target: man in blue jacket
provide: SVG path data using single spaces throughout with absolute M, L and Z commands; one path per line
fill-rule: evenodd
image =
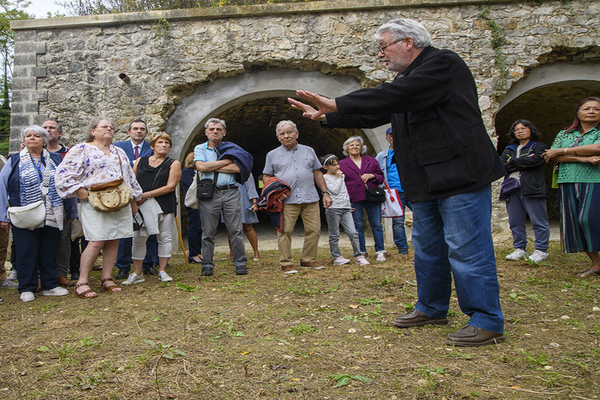
M 146 122 L 141 119 L 135 119 L 129 125 L 127 133 L 130 138 L 129 140 L 115 142 L 114 145 L 123 149 L 127 155 L 130 161 L 130 165 L 133 167 L 135 161 L 140 157 L 148 157 L 152 155 L 153 151 L 148 141 L 144 140 L 148 134 Z M 127 279 L 130 271 L 132 259 L 131 253 L 132 247 L 132 238 L 119 239 L 117 260 L 115 264 L 118 267 L 119 271 L 115 278 L 118 279 Z M 158 243 L 155 235 L 151 235 L 146 243 L 147 251 L 144 262 L 144 272 L 151 275 L 158 275 L 154 265 L 158 265 Z
M 383 24 L 376 33 L 379 47 L 378 57 L 388 70 L 398 72 L 394 80 L 374 88 L 362 89 L 334 99 L 299 90 L 297 96 L 316 104 L 318 110 L 297 100 L 289 99 L 292 106 L 303 111 L 303 116 L 325 122 L 327 127 L 358 128 L 372 128 L 391 122 L 393 132 L 395 155 L 406 196 L 413 206 L 413 241 L 418 300 L 413 310 L 395 319 L 392 325 L 403 328 L 433 324 L 446 324 L 453 276 L 460 308 L 470 319 L 467 326 L 448 336 L 447 344 L 461 346 L 480 346 L 503 341 L 504 320 L 499 299 L 499 289 L 491 230 L 491 182 L 504 176 L 504 170 L 486 131 L 478 104 L 477 88 L 473 76 L 464 61 L 454 52 L 433 47 L 430 35 L 420 23 L 407 19 L 396 19 Z

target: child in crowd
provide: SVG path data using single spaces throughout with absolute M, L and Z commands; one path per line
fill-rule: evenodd
M 324 178 L 327 185 L 327 189 L 333 201 L 331 206 L 325 210 L 326 219 L 328 224 L 329 234 L 329 243 L 334 265 L 343 265 L 349 263 L 350 260 L 342 256 L 338 245 L 341 225 L 348 236 L 351 242 L 356 263 L 360 265 L 368 265 L 370 264 L 360 250 L 358 235 L 354 223 L 352 213 L 350 200 L 344 180 L 344 175 L 340 169 L 339 158 L 331 153 L 321 158 L 321 163 L 326 171 Z

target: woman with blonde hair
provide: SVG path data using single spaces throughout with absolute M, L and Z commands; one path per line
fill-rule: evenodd
M 112 272 L 116 260 L 119 239 L 133 236 L 133 212 L 137 211 L 135 201 L 116 211 L 110 212 L 102 212 L 94 208 L 89 200 L 90 188 L 122 179 L 123 183 L 130 189 L 134 200 L 141 200 L 142 190 L 136 179 L 125 151 L 112 144 L 115 131 L 114 124 L 108 118 L 93 118 L 89 125 L 86 142 L 73 146 L 55 173 L 57 192 L 64 198 L 77 197 L 80 203 L 80 217 L 85 238 L 89 242 L 81 255 L 80 274 L 75 289 L 79 298 L 90 299 L 98 296 L 89 285 L 89 275 L 101 251 L 103 263 L 101 278 L 101 289 L 110 293 L 120 292 L 121 288 L 113 281 Z

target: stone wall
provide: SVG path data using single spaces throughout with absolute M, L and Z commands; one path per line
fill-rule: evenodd
M 592 0 L 554 1 L 536 1 L 411 0 L 399 1 L 366 0 L 276 4 L 255 6 L 164 11 L 12 22 L 16 37 L 11 136 L 11 150 L 18 149 L 21 128 L 49 117 L 61 119 L 68 133 L 65 140 L 70 144 L 80 141 L 90 117 L 99 115 L 111 117 L 119 127 L 119 138 L 124 137 L 127 122 L 141 115 L 147 119 L 150 131 L 162 130 L 180 103 L 206 84 L 249 72 L 282 69 L 351 77 L 363 86 L 373 86 L 391 77 L 377 62 L 374 32 L 382 22 L 400 16 L 420 20 L 432 34 L 435 46 L 454 50 L 463 57 L 472 70 L 478 85 L 480 106 L 491 137 L 495 140 L 494 118 L 500 101 L 513 84 L 538 66 L 555 62 L 599 64 L 600 29 L 597 24 L 600 2 Z M 503 76 L 497 61 L 497 54 L 491 44 L 492 34 L 490 26 L 496 24 L 504 40 L 501 58 L 507 68 Z M 495 204 L 496 220 L 503 217 L 501 205 Z M 128 83 L 119 78 L 119 74 L 127 74 Z M 488 9 L 487 20 L 481 14 Z M 196 132 L 183 132 L 189 136 Z
M 90 116 L 107 115 L 115 120 L 123 134 L 126 122 L 139 115 L 146 116 L 152 129 L 162 129 L 176 105 L 199 85 L 224 77 L 242 74 L 246 71 L 274 67 L 354 76 L 364 86 L 373 86 L 391 76 L 378 65 L 372 34 L 381 22 L 401 15 L 419 20 L 431 31 L 436 46 L 449 48 L 459 53 L 471 68 L 477 80 L 481 106 L 488 129 L 493 133 L 493 119 L 498 100 L 514 81 L 539 64 L 541 58 L 561 49 L 584 49 L 599 45 L 599 28 L 595 21 L 600 11 L 600 2 L 581 0 L 572 2 L 552 1 L 535 3 L 518 1 L 493 2 L 453 1 L 438 1 L 436 7 L 425 1 L 393 1 L 331 2 L 238 7 L 202 10 L 186 10 L 26 21 L 16 21 L 12 26 L 16 31 L 12 131 L 14 135 L 23 127 L 49 116 L 60 118 L 70 130 L 69 142 L 77 142 Z M 483 7 L 490 7 L 489 17 L 503 29 L 506 42 L 501 48 L 510 72 L 503 83 L 494 61 L 495 53 L 490 43 L 491 31 L 485 21 L 479 17 Z M 122 72 L 132 78 L 129 85 L 118 78 Z

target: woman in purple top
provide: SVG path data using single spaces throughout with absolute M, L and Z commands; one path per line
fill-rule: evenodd
M 364 211 L 366 211 L 367 215 L 373 234 L 375 245 L 375 249 L 377 256 L 376 260 L 381 262 L 386 261 L 382 225 L 381 204 L 368 202 L 366 198 L 366 187 L 378 187 L 384 182 L 384 176 L 378 162 L 374 158 L 364 155 L 367 149 L 362 137 L 358 136 L 353 136 L 346 140 L 343 145 L 344 155 L 349 156 L 340 161 L 340 168 L 345 176 L 345 182 L 353 208 L 352 212 L 359 239 L 360 249 L 363 253 L 366 253 L 365 239 L 364 234 Z

